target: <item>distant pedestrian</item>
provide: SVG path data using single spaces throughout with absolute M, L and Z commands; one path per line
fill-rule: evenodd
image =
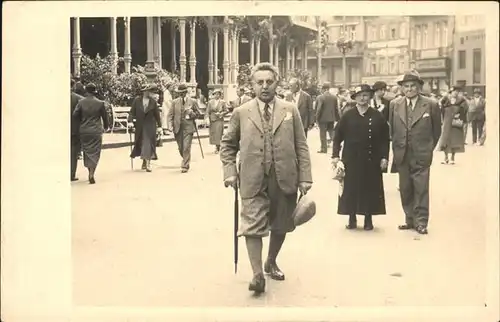
M 373 86 L 374 95 L 370 103 L 370 105 L 381 113 L 388 122 L 389 112 L 389 102 L 385 97 L 386 93 L 387 85 L 385 82 L 381 81 L 377 81 Z
M 485 123 L 485 107 L 486 103 L 479 88 L 475 88 L 474 91 L 474 96 L 470 102 L 469 111 L 469 120 L 471 124 L 472 130 L 472 143 L 475 144 L 479 141 L 478 140 L 482 135 L 483 128 Z
M 292 95 L 291 99 L 293 104 L 298 108 L 303 124 L 304 129 L 306 137 L 307 137 L 308 130 L 313 128 L 315 121 L 314 119 L 315 115 L 313 107 L 313 101 L 310 95 L 301 88 L 301 81 L 297 78 L 291 78 L 289 81 L 289 85 Z
M 132 104 L 128 119 L 129 127 L 135 127 L 135 140 L 134 145 L 130 158 L 140 157 L 143 160 L 141 169 L 152 172 L 151 164 L 151 160 L 157 160 L 158 158 L 156 151 L 157 144 L 157 134 L 162 134 L 162 125 L 160 113 L 160 108 L 158 102 L 158 94 L 159 90 L 157 86 L 153 84 L 154 85 L 147 85 L 142 88 L 143 95 L 135 98 Z
M 197 131 L 196 126 L 196 120 L 201 114 L 195 99 L 187 96 L 188 87 L 184 84 L 180 84 L 176 91 L 179 95 L 173 102 L 170 110 L 168 116 L 170 128 L 174 134 L 178 147 L 179 153 L 182 158 L 181 167 L 181 172 L 186 173 L 189 171 L 191 158 L 191 147 L 194 133 Z
M 228 105 L 225 101 L 221 99 L 222 92 L 219 88 L 213 91 L 213 97 L 208 103 L 207 108 L 207 112 L 209 119 L 209 142 L 211 145 L 215 145 L 215 154 L 219 153 L 220 149 L 221 140 L 223 135 L 224 129 L 224 118 L 228 112 Z
M 322 85 L 322 94 L 317 97 L 316 102 L 316 121 L 319 128 L 319 132 L 321 147 L 318 153 L 327 153 L 327 132 L 331 141 L 333 140 L 335 127 L 340 118 L 338 108 L 338 102 L 336 97 L 330 93 L 330 83 L 327 82 Z
M 428 234 L 427 228 L 429 217 L 429 190 L 430 168 L 433 158 L 433 152 L 438 142 L 441 132 L 441 114 L 437 103 L 431 99 L 420 95 L 424 82 L 416 71 L 411 71 L 403 75 L 402 79 L 398 82 L 405 96 L 392 100 L 390 104 L 389 123 L 391 132 L 393 153 L 399 176 L 399 184 L 402 207 L 405 213 L 405 224 L 398 226 L 400 230 L 416 229 L 419 234 Z
M 84 97 L 79 95 L 74 92 L 75 81 L 71 79 L 70 109 L 71 127 L 71 143 L 70 147 L 71 167 L 70 171 L 71 181 L 77 181 L 78 179 L 76 176 L 77 165 L 79 156 L 81 152 L 81 146 L 79 134 L 79 124 L 73 115 L 75 109 L 77 105 Z
M 84 166 L 88 169 L 89 173 L 88 179 L 90 184 L 95 184 L 95 172 L 100 158 L 102 146 L 102 134 L 109 128 L 108 119 L 105 107 L 105 102 L 96 98 L 97 90 L 95 84 L 89 83 L 86 87 L 86 97 L 80 100 L 76 106 L 73 115 L 76 124 L 79 124 L 79 133 L 83 157 Z
M 441 136 L 439 143 L 438 150 L 444 152 L 445 157 L 442 164 L 455 164 L 455 157 L 456 153 L 462 153 L 465 151 L 464 146 L 464 125 L 467 119 L 467 102 L 463 96 L 459 95 L 461 88 L 457 86 L 453 86 L 450 91 L 450 96 L 443 100 L 441 109 L 443 124 Z M 449 158 L 449 154 L 451 154 L 451 161 Z
M 389 126 L 387 121 L 381 113 L 369 105 L 374 91 L 369 85 L 364 84 L 357 88 L 351 98 L 356 101 L 356 107 L 346 112 L 342 117 L 337 127 L 333 142 L 332 162 L 334 167 L 338 166 L 341 147 L 343 142 L 342 155 L 342 162 L 345 168 L 344 187 L 338 202 L 338 214 L 350 216 L 346 229 L 355 229 L 357 225 L 356 215 L 364 215 L 364 230 L 373 230 L 372 215 L 384 215 L 386 211 L 382 171 L 386 170 L 388 165 L 389 141 Z

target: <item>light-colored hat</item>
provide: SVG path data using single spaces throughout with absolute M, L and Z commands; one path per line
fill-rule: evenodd
M 307 222 L 315 216 L 316 212 L 316 204 L 307 194 L 302 196 L 298 202 L 292 215 L 292 217 L 296 226 L 302 225 Z
M 212 94 L 216 94 L 217 93 L 222 94 L 222 90 L 220 89 L 214 89 L 212 92 Z
M 398 79 L 397 84 L 400 85 L 401 85 L 405 82 L 410 81 L 416 81 L 422 85 L 424 84 L 424 82 L 420 77 L 419 73 L 415 70 L 411 70 L 411 71 L 405 73 L 399 81 Z
M 186 85 L 185 84 L 181 84 L 176 88 L 176 92 L 179 93 L 187 92 L 187 90 L 188 90 Z

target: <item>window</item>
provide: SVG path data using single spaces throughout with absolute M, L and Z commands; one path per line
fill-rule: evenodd
M 370 73 L 372 75 L 376 75 L 377 73 L 377 65 L 375 60 L 373 59 L 372 58 Z
M 385 58 L 381 58 L 379 62 L 380 74 L 384 75 L 388 74 L 387 69 L 387 63 Z
M 356 38 L 356 26 L 351 26 L 349 29 L 349 34 L 350 40 L 354 41 Z
M 399 73 L 402 74 L 406 71 L 405 60 L 404 56 L 400 56 L 399 59 Z
M 397 74 L 397 70 L 396 65 L 395 58 L 390 58 L 389 63 L 389 73 L 392 74 Z
M 407 38 L 407 32 L 406 23 L 404 22 L 400 24 L 400 36 L 398 36 L 402 39 Z
M 443 47 L 447 47 L 448 45 L 448 27 L 446 21 L 443 25 L 442 30 L 443 30 L 442 41 Z
M 434 48 L 438 48 L 441 47 L 441 38 L 440 40 L 441 33 L 440 24 L 439 22 L 435 24 L 434 37 Z
M 421 43 L 422 39 L 421 32 L 421 27 L 419 26 L 417 26 L 415 27 L 416 31 L 416 44 L 415 48 L 417 49 L 421 49 Z
M 377 28 L 376 26 L 372 26 L 372 39 L 373 41 L 377 41 L 378 39 L 378 33 Z
M 396 39 L 396 30 L 395 28 L 391 28 L 391 39 Z
M 386 38 L 386 26 L 382 25 L 381 27 L 380 25 L 380 40 L 385 40 Z
M 463 45 L 464 43 L 464 37 L 460 37 L 460 44 Z
M 481 49 L 477 48 L 476 48 L 474 49 L 473 50 L 473 84 L 477 84 L 481 83 L 481 72 L 482 56 Z
M 364 66 L 365 64 L 365 73 L 366 75 L 370 75 L 371 73 L 371 61 L 367 59 L 363 61 L 365 62 Z
M 466 67 L 466 52 L 465 50 L 462 50 L 458 51 L 458 68 L 461 69 L 465 69 Z
M 423 25 L 422 42 L 422 49 L 427 49 L 428 47 L 428 36 L 427 25 Z

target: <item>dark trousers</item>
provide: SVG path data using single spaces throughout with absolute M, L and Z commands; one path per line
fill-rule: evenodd
M 319 122 L 318 124 L 319 128 L 319 132 L 321 145 L 321 151 L 327 151 L 327 139 L 326 134 L 328 133 L 331 140 L 333 140 L 334 134 L 334 122 Z
M 190 165 L 191 155 L 191 147 L 193 138 L 193 134 L 192 132 L 188 132 L 183 130 L 182 126 L 178 133 L 175 134 L 175 138 L 177 143 L 179 152 L 181 156 L 183 159 L 181 164 L 181 168 L 184 169 L 189 169 Z
M 479 138 L 481 138 L 485 121 L 483 120 L 473 120 L 471 121 L 472 129 L 472 139 L 473 143 L 476 143 Z
M 81 146 L 80 139 L 78 135 L 71 135 L 71 139 L 70 145 L 71 143 L 70 152 L 70 172 L 71 178 L 75 178 L 76 174 L 77 167 L 78 157 L 81 151 Z
M 407 153 L 402 163 L 397 165 L 399 176 L 399 183 L 400 195 L 403 209 L 405 213 L 406 220 L 406 224 L 413 226 L 422 226 L 427 227 L 429 218 L 429 189 L 430 167 L 424 167 L 416 163 L 416 158 L 411 156 L 411 153 Z

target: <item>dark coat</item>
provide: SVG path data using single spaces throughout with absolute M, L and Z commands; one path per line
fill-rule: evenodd
M 390 101 L 384 98 L 381 99 L 382 106 L 376 106 L 376 102 L 374 97 L 371 102 L 371 106 L 383 114 L 383 115 L 387 122 L 389 119 L 389 109 Z
M 317 123 L 338 122 L 340 118 L 339 113 L 338 105 L 338 101 L 336 97 L 327 91 L 326 92 L 318 96 L 316 103 L 316 119 Z
M 303 125 L 304 129 L 307 131 L 315 122 L 314 118 L 315 118 L 313 105 L 313 101 L 310 95 L 306 92 L 302 90 L 299 91 L 300 95 L 297 103 L 297 107 L 299 111 Z
M 460 119 L 466 127 L 468 103 L 464 98 L 458 98 L 453 104 L 450 99 L 448 98 L 442 101 L 442 106 L 441 111 L 443 120 L 443 124 L 441 136 L 439 143 L 438 150 L 440 151 L 460 153 L 465 151 L 464 142 L 464 127 L 452 127 L 452 120 L 456 118 Z
M 141 156 L 141 150 L 143 139 L 143 135 L 147 135 L 148 140 L 151 142 L 156 142 L 156 132 L 157 128 L 161 128 L 161 124 L 160 109 L 158 103 L 152 99 L 149 99 L 149 103 L 146 109 L 144 109 L 142 96 L 138 96 L 133 100 L 128 120 L 130 123 L 134 122 L 135 134 L 135 140 L 133 150 L 130 157 L 136 157 Z M 153 153 L 152 159 L 157 160 L 156 149 L 156 144 L 152 144 Z
M 79 126 L 78 122 L 73 116 L 74 111 L 79 101 L 84 98 L 74 92 L 71 92 L 70 101 L 70 108 L 71 128 L 71 135 L 78 135 L 79 130 Z
M 104 130 L 109 128 L 107 113 L 105 107 L 105 102 L 100 100 L 93 96 L 87 96 L 79 101 L 76 106 L 73 114 L 76 124 L 79 124 L 79 134 L 102 134 Z
M 388 159 L 389 149 L 389 125 L 380 112 L 370 107 L 362 117 L 356 107 L 348 111 L 341 118 L 336 130 L 333 142 L 333 152 L 332 157 L 339 157 L 342 142 L 343 144 L 342 155 L 341 159 L 345 166 L 345 173 L 343 194 L 339 197 L 338 214 L 349 215 L 354 214 L 377 215 L 386 213 L 383 182 L 380 164 L 382 159 Z

